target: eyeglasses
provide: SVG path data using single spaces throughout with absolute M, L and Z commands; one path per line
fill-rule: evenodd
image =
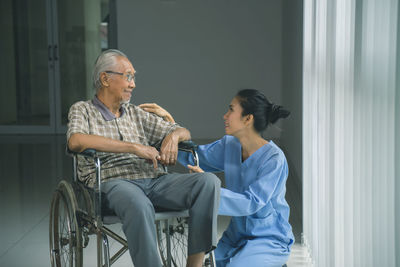
M 108 71 L 103 71 L 106 73 L 115 74 L 123 76 L 125 76 L 127 81 L 129 82 L 133 81 L 132 80 L 136 82 L 136 76 L 135 78 L 134 74 L 129 73 L 125 74 L 120 72 Z

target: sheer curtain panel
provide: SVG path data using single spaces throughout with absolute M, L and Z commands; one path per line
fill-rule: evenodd
M 397 0 L 304 0 L 303 136 L 303 243 L 307 246 L 315 266 L 328 267 L 358 266 L 362 267 L 375 266 L 400 266 L 399 255 L 400 227 L 399 200 L 400 188 L 398 179 L 399 175 L 399 77 L 399 8 Z

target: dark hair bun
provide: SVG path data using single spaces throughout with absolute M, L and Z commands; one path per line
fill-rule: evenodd
M 283 109 L 283 107 L 278 105 L 272 104 L 271 103 L 271 107 L 269 117 L 269 122 L 273 124 L 278 120 L 281 118 L 285 118 L 289 116 L 290 115 L 290 111 Z
M 254 118 L 254 126 L 255 130 L 259 133 L 263 131 L 267 128 L 269 124 L 274 123 L 281 118 L 285 118 L 291 113 L 280 106 L 270 103 L 263 93 L 255 89 L 243 89 L 238 92 L 236 96 L 239 101 L 242 108 L 242 116 L 252 114 Z

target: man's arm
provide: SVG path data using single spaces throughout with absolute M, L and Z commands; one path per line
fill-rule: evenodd
M 142 158 L 148 159 L 152 161 L 155 169 L 157 166 L 157 161 L 161 158 L 159 153 L 154 147 L 133 143 L 117 140 L 101 136 L 77 133 L 71 135 L 68 141 L 68 148 L 72 151 L 77 152 L 81 152 L 89 148 L 104 152 L 119 153 L 132 153 Z
M 164 164 L 170 165 L 174 165 L 176 163 L 178 152 L 178 143 L 182 141 L 190 140 L 191 138 L 190 132 L 187 129 L 183 128 L 178 128 L 166 136 L 163 141 L 161 146 L 160 153 L 160 161 Z
M 70 151 L 81 152 L 89 148 L 104 152 L 119 153 L 133 153 L 139 157 L 151 160 L 155 168 L 157 167 L 157 162 L 160 158 L 159 152 L 153 147 L 147 146 L 140 144 L 121 141 L 97 135 L 90 134 L 89 125 L 89 116 L 90 108 L 87 102 L 80 101 L 71 106 L 68 116 L 69 124 L 68 122 L 67 141 L 67 145 Z
M 161 148 L 161 162 L 164 164 L 170 164 L 175 165 L 177 158 L 177 144 L 182 141 L 189 140 L 191 139 L 190 133 L 187 129 L 179 128 L 164 138 Z M 175 123 L 173 118 L 168 111 L 167 111 L 160 106 L 154 103 L 146 103 L 138 106 L 148 112 L 153 113 L 161 117 L 166 121 L 173 123 Z
M 173 124 L 165 121 L 159 116 L 147 112 L 143 109 L 138 108 L 136 110 L 143 124 L 143 128 L 150 144 L 157 147 L 161 142 L 160 153 L 161 158 L 160 160 L 162 164 L 170 165 L 174 165 L 176 163 L 178 151 L 178 143 L 182 141 L 189 140 L 191 139 L 190 132 L 186 129 L 181 127 L 175 123 Z M 163 109 L 157 105 L 158 109 Z

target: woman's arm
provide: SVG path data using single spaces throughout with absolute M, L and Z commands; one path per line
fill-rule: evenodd
M 219 172 L 224 171 L 225 149 L 225 145 L 226 137 L 221 139 L 214 142 L 210 144 L 204 145 L 199 145 L 196 151 L 199 159 L 200 167 L 194 169 L 190 167 L 195 165 L 192 153 L 179 151 L 178 156 L 178 160 L 180 164 L 186 167 L 195 172 L 202 172 L 203 170 L 207 172 Z
M 279 186 L 280 182 L 284 181 L 287 176 L 287 168 L 286 161 L 280 159 L 278 155 L 268 160 L 266 164 L 259 169 L 255 174 L 258 178 L 243 192 L 239 193 L 226 189 L 221 188 L 219 215 L 239 216 L 247 216 L 255 213 L 262 208 L 269 202 Z
M 148 112 L 153 113 L 161 117 L 166 121 L 173 123 L 175 123 L 175 121 L 171 114 L 160 106 L 154 103 L 145 103 L 140 105 L 139 106 L 139 107 Z

